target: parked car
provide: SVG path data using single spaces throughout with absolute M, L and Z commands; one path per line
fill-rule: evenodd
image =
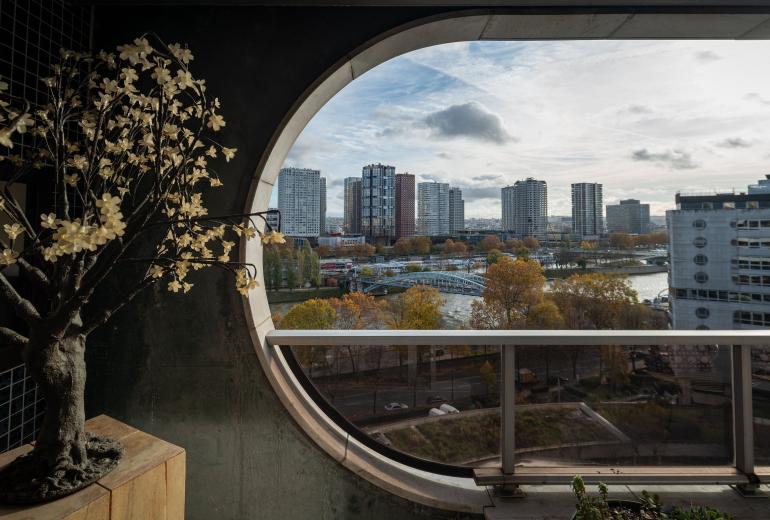
M 446 415 L 448 413 L 444 411 L 436 408 L 431 408 L 428 413 L 429 418 L 430 417 Z
M 458 414 L 460 410 L 449 404 L 445 403 L 440 405 L 439 409 L 443 411 L 448 414 Z
M 386 411 L 391 411 L 408 409 L 409 407 L 408 405 L 404 403 L 392 402 L 390 403 L 385 405 L 384 407 Z
M 446 402 L 446 399 L 439 395 L 433 395 L 426 398 L 426 404 L 435 404 L 442 403 Z

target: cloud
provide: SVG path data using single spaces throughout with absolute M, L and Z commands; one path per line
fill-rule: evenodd
M 644 161 L 664 164 L 673 169 L 692 169 L 698 166 L 693 160 L 690 153 L 682 150 L 677 149 L 654 153 L 649 151 L 645 148 L 632 151 L 631 158 L 635 161 Z
M 733 138 L 728 138 L 716 144 L 716 146 L 724 148 L 745 148 L 752 147 L 753 143 L 744 139 L 739 137 Z
M 652 108 L 646 105 L 638 104 L 633 104 L 624 108 L 619 111 L 620 113 L 643 114 L 648 114 L 653 113 Z
M 491 181 L 495 180 L 500 179 L 500 175 L 489 174 L 487 175 L 483 175 L 472 177 L 472 180 L 481 182 L 486 181 Z
M 507 131 L 500 116 L 488 111 L 482 105 L 473 102 L 457 105 L 453 105 L 446 109 L 434 112 L 425 117 L 423 121 L 432 131 L 433 136 L 441 138 L 466 137 L 482 141 L 501 144 L 515 140 Z
M 495 199 L 499 200 L 501 197 L 501 188 L 498 186 L 494 186 L 490 187 L 461 187 L 463 195 L 463 200 L 470 201 L 481 199 Z
M 718 61 L 722 59 L 720 55 L 710 50 L 697 51 L 694 56 L 696 60 L 704 63 L 709 62 Z
M 760 95 L 759 93 L 755 92 L 751 92 L 746 94 L 743 98 L 746 100 L 753 101 L 763 104 L 768 105 L 770 105 L 770 100 L 767 99 Z

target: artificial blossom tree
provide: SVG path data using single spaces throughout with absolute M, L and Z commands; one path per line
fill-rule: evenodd
M 237 241 L 260 238 L 264 242 L 283 242 L 282 236 L 268 227 L 263 233 L 254 218 L 263 214 L 211 216 L 203 195 L 223 185 L 215 167 L 231 160 L 236 152 L 211 138 L 225 126 L 218 99 L 209 97 L 204 80 L 194 78 L 189 66 L 194 57 L 184 45 L 166 45 L 153 37 L 140 37 L 110 53 L 88 56 L 63 49 L 50 77 L 41 78 L 49 93 L 46 103 L 36 106 L 8 95 L 8 84 L 0 80 L 0 144 L 9 150 L 0 164 L 4 186 L 0 193 L 0 214 L 7 222 L 0 232 L 0 297 L 13 309 L 24 327 L 0 327 L 0 346 L 20 347 L 26 367 L 45 398 L 45 417 L 33 450 L 0 470 L 0 500 L 29 503 L 64 496 L 96 480 L 115 466 L 120 450 L 112 441 L 90 437 L 84 430 L 85 349 L 87 337 L 147 287 L 159 284 L 173 293 L 186 293 L 193 288 L 188 272 L 215 266 L 233 273 L 237 290 L 245 295 L 256 286 L 256 266 L 230 260 Z M 13 184 L 27 183 L 52 194 L 44 212 L 33 219 L 14 196 Z M 24 146 L 18 144 L 18 134 L 26 134 Z

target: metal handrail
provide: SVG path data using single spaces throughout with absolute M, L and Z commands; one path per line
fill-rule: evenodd
M 665 345 L 725 345 L 770 346 L 770 331 L 761 330 L 712 330 L 696 331 L 674 330 L 378 330 L 272 330 L 265 336 L 269 345 L 304 346 L 407 345 L 492 345 L 515 346 L 592 346 L 607 345 L 630 346 Z

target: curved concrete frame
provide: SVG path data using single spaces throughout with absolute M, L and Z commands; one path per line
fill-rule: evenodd
M 417 21 L 385 33 L 349 54 L 315 82 L 294 105 L 274 134 L 270 145 L 259 163 L 250 191 L 246 211 L 266 211 L 279 170 L 296 138 L 321 107 L 345 86 L 372 68 L 396 56 L 428 46 L 461 41 L 487 40 L 602 39 L 770 39 L 770 13 L 715 14 L 711 13 L 664 13 L 636 12 L 627 9 L 617 13 L 527 14 L 506 14 L 503 10 L 460 11 Z M 479 513 L 491 502 L 485 490 L 475 486 L 471 479 L 445 477 L 417 470 L 386 458 L 356 441 L 323 413 L 307 395 L 287 365 L 280 351 L 266 344 L 266 334 L 274 329 L 265 291 L 261 289 L 243 302 L 258 359 L 274 389 L 297 423 L 325 452 L 347 468 L 376 485 L 399 496 L 429 506 L 450 510 Z M 240 244 L 240 260 L 262 266 L 262 248 L 258 240 Z M 263 282 L 261 268 L 258 281 Z

